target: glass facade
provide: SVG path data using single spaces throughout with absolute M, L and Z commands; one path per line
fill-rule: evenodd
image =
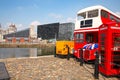
M 54 23 L 50 24 L 40 25 L 37 27 L 37 36 L 38 38 L 47 39 L 53 39 L 58 38 L 59 28 L 59 23 Z
M 75 25 L 74 23 L 64 23 L 60 24 L 58 23 L 55 23 L 51 24 L 40 25 L 36 28 L 38 28 L 37 31 L 37 36 L 38 38 L 47 39 L 55 39 L 56 38 L 58 40 L 68 40 L 72 39 L 73 35 L 73 33 Z

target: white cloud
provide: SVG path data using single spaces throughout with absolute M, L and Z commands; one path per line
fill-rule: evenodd
M 17 24 L 16 27 L 19 28 L 23 27 L 23 25 L 21 24 Z
M 15 24 L 15 25 L 17 29 L 17 31 L 26 29 L 27 27 L 28 29 L 28 26 L 24 27 L 26 26 L 23 26 L 23 24 L 16 24 L 11 22 L 7 22 L 4 26 L 3 24 L 4 27 L 3 27 L 5 30 L 8 29 L 9 25 L 14 24 Z
M 40 25 L 40 22 L 38 21 L 34 21 L 29 24 L 35 26 Z
M 68 17 L 66 20 L 66 22 L 75 22 L 75 18 Z
M 11 24 L 13 23 L 9 22 L 7 23 L 6 24 L 7 27 Z
M 58 19 L 56 21 L 63 23 L 68 22 L 75 22 L 75 18 L 70 17 L 66 18 L 63 17 L 63 15 L 54 13 L 50 13 L 49 16 L 55 19 Z
M 50 12 L 49 16 L 54 18 L 57 19 L 61 19 L 63 16 L 61 14 L 51 13 Z
M 20 24 L 13 23 L 9 22 L 4 25 L 4 28 L 7 29 L 8 28 L 10 24 L 15 24 L 17 29 L 17 31 L 23 30 L 31 27 L 29 26 L 31 25 L 36 26 L 41 24 L 40 23 L 39 21 L 34 21 L 30 23 L 30 25 L 24 25 L 20 23 Z
M 7 29 L 10 23 L 9 22 L 2 25 L 1 23 L 1 25 L 4 30 Z
M 5 23 L 3 26 L 3 28 L 6 29 L 10 26 L 9 25 L 14 24 L 15 23 L 9 22 Z
M 26 29 L 27 28 L 29 27 L 27 25 L 26 27 L 22 24 L 15 24 L 17 28 L 17 31 Z

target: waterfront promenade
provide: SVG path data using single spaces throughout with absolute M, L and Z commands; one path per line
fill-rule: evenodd
M 65 59 L 59 58 L 54 58 L 54 56 L 52 55 L 50 56 L 43 56 L 27 58 L 18 58 L 0 59 L 0 62 L 4 62 L 7 68 L 9 74 L 11 78 L 11 80 L 95 80 L 92 74 L 90 73 L 91 71 L 92 73 L 94 72 L 93 69 L 90 69 L 86 67 L 85 66 L 83 67 L 79 65 L 79 61 L 78 63 L 74 58 L 70 58 L 70 60 L 69 61 Z M 120 79 L 116 78 L 117 77 L 109 78 L 105 78 L 104 76 L 100 75 L 99 74 L 100 78 L 99 80 L 120 80 Z M 92 67 L 92 66 L 87 64 L 87 66 Z M 91 70 L 90 71 L 89 73 L 88 69 L 89 70 Z

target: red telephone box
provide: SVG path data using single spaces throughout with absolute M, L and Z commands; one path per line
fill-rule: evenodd
M 98 42 L 99 40 L 99 45 L 100 59 L 99 68 L 99 72 L 107 76 L 113 76 L 120 75 L 120 25 L 114 22 L 112 22 L 110 23 L 101 25 L 99 29 L 99 38 Z

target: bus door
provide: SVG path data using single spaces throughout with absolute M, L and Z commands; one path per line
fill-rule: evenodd
M 90 33 L 86 33 L 86 43 L 98 43 L 98 32 L 88 32 Z
M 83 57 L 85 61 L 90 61 L 91 59 L 91 61 L 95 60 L 95 55 L 94 54 L 98 48 L 98 32 L 90 32 L 86 33 L 86 43 L 83 47 Z
M 83 49 L 83 47 L 86 43 L 85 38 L 85 33 L 83 32 L 78 32 L 74 33 L 74 55 L 76 58 L 80 58 L 80 54 L 79 51 L 82 47 Z

